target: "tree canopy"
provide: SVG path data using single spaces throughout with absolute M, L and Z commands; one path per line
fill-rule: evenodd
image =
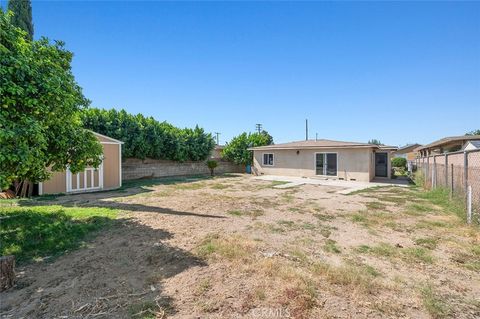
M 205 160 L 211 153 L 215 145 L 213 137 L 197 126 L 193 129 L 186 128 L 182 129 L 176 127 L 166 122 L 160 122 L 151 117 L 146 117 L 140 114 L 135 115 L 127 113 L 124 109 L 118 111 L 114 109 L 109 110 L 93 108 L 89 108 L 83 112 L 82 117 L 84 127 L 122 141 L 125 143 L 122 149 L 122 156 L 126 158 L 131 157 L 143 159 L 148 158 L 181 161 L 196 161 Z
M 480 129 L 476 129 L 478 130 L 473 130 L 465 134 L 465 135 L 469 136 L 474 135 L 480 135 Z
M 223 151 L 223 157 L 228 160 L 232 161 L 237 164 L 247 165 L 251 165 L 253 161 L 253 152 L 247 150 L 249 149 L 247 148 L 260 146 L 273 144 L 273 138 L 267 131 L 263 130 L 262 132 L 258 133 L 247 133 L 245 132 L 235 137 L 228 143 L 226 145 Z
M 383 145 L 380 140 L 376 139 L 372 139 L 368 141 L 368 144 Z
M 20 28 L 26 32 L 29 40 L 33 40 L 34 29 L 32 19 L 32 9 L 30 0 L 10 0 L 8 3 L 8 10 L 13 12 L 14 15 L 11 19 L 13 25 Z
M 87 107 L 88 102 L 75 80 L 71 70 L 72 53 L 66 50 L 62 42 L 52 43 L 44 37 L 38 41 L 28 41 L 26 32 L 14 26 L 12 22 L 12 14 L 3 12 L 0 8 L 0 189 L 8 188 L 14 180 L 36 182 L 48 179 L 50 170 L 56 171 L 65 169 L 68 164 L 72 172 L 82 171 L 86 166 L 98 166 L 101 161 L 102 148 L 93 134 L 83 128 L 80 119 L 80 112 Z

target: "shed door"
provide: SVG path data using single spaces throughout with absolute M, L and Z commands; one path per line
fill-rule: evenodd
M 83 172 L 80 172 L 76 174 L 72 174 L 68 168 L 67 170 L 67 192 L 79 192 L 84 191 L 95 190 L 103 188 L 103 162 L 98 169 L 90 167 L 86 168 Z
M 387 153 L 375 153 L 375 176 L 378 177 L 386 177 L 388 176 L 387 172 L 388 168 L 387 158 L 388 160 Z

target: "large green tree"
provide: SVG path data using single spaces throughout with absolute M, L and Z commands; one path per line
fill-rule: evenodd
M 237 164 L 246 165 L 251 165 L 253 161 L 253 152 L 248 150 L 248 148 L 273 144 L 273 138 L 267 131 L 263 130 L 262 132 L 258 133 L 247 133 L 245 132 L 235 137 L 228 143 L 226 145 L 222 153 L 224 158 Z
M 31 41 L 33 39 L 34 29 L 32 19 L 32 9 L 30 0 L 9 0 L 8 5 L 8 10 L 13 11 L 14 15 L 11 20 L 14 26 L 18 27 L 27 32 L 28 37 Z
M 72 172 L 82 171 L 86 166 L 98 166 L 101 162 L 102 148 L 91 131 L 83 129 L 79 114 L 89 105 L 71 71 L 72 53 L 64 49 L 63 42 L 52 43 L 46 38 L 36 41 L 27 41 L 27 33 L 13 25 L 11 13 L 5 13 L 0 8 L 0 188 L 4 189 L 9 187 L 13 181 L 39 182 L 49 178 L 50 171 L 62 171 L 68 165 Z

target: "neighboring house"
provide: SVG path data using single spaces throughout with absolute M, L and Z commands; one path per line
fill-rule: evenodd
M 408 144 L 404 146 L 399 148 L 393 153 L 393 157 L 400 157 L 404 158 L 408 161 L 414 161 L 417 157 L 419 155 L 417 151 L 415 151 L 415 150 L 423 145 L 419 144 L 415 143 L 416 144 Z
M 480 135 L 462 135 L 464 136 L 446 137 L 431 143 L 424 146 L 418 147 L 415 151 L 419 152 L 421 158 L 422 157 L 440 154 L 462 150 L 462 149 L 467 142 L 474 141 L 480 141 Z
M 408 144 L 404 146 L 399 148 L 398 150 L 393 153 L 393 157 L 398 157 L 405 158 L 407 161 L 407 171 L 412 172 L 414 168 L 414 164 L 415 160 L 419 155 L 419 154 L 420 153 L 415 150 L 423 145 L 421 145 L 416 143 L 414 144 Z
M 39 183 L 38 188 L 38 194 L 73 193 L 86 192 L 113 189 L 121 187 L 122 183 L 122 171 L 121 148 L 122 142 L 112 138 L 93 132 L 103 147 L 103 162 L 97 169 L 93 168 L 88 168 L 81 172 L 73 175 L 67 168 L 65 172 L 54 172 L 49 180 Z
M 254 152 L 253 173 L 257 175 L 280 175 L 307 177 L 318 177 L 343 180 L 362 181 L 368 182 L 376 178 L 390 178 L 391 170 L 390 160 L 392 152 L 398 147 L 386 146 L 381 146 L 373 144 L 336 141 L 322 139 L 320 140 L 310 140 L 249 148 Z
M 476 140 L 474 141 L 470 141 L 466 142 L 464 146 L 463 145 L 462 150 L 467 151 L 471 150 L 475 150 L 480 149 L 480 140 Z
M 215 145 L 215 146 L 210 157 L 210 158 L 215 159 L 221 159 L 222 157 L 223 149 L 226 147 L 223 145 Z

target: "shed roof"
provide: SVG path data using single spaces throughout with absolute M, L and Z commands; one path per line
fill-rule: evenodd
M 331 148 L 369 148 L 389 150 L 395 150 L 398 148 L 394 146 L 379 145 L 366 143 L 352 142 L 338 141 L 323 139 L 316 140 L 308 140 L 277 144 L 255 147 L 249 148 L 249 150 L 264 150 L 287 149 L 308 149 Z
M 109 141 L 107 142 L 119 144 L 124 144 L 124 142 L 118 140 L 102 134 L 92 131 L 91 132 L 98 137 L 104 138 L 105 139 Z

